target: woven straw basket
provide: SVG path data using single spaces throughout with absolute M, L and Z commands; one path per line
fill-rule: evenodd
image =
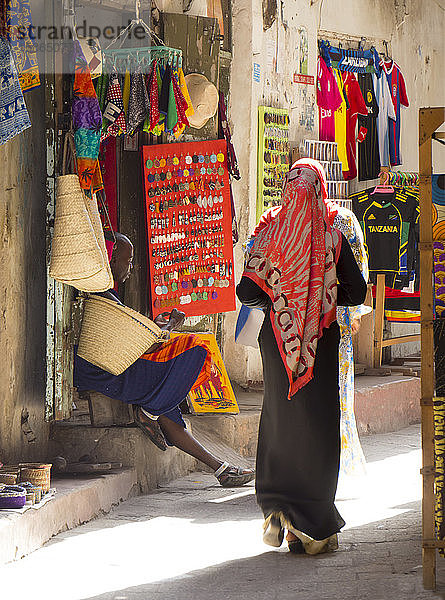
M 78 175 L 61 175 L 57 180 L 57 186 L 55 220 L 51 254 L 50 274 L 54 279 L 71 285 L 82 291 L 93 292 L 104 291 L 113 287 L 113 279 L 108 260 L 102 226 L 96 200 L 91 200 L 86 197 L 80 186 Z
M 0 472 L 0 483 L 3 484 L 13 485 L 17 483 L 18 475 L 17 473 L 5 472 Z
M 45 492 L 49 491 L 50 487 L 50 478 L 51 464 L 33 463 L 22 463 L 20 466 L 20 481 L 24 481 L 29 482 L 35 486 L 41 488 Z
M 114 375 L 120 375 L 156 342 L 165 339 L 165 333 L 152 321 L 143 315 L 114 301 L 98 296 L 92 295 L 86 299 L 77 355 L 82 358 Z

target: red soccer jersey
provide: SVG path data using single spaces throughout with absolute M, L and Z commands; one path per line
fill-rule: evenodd
M 344 179 L 349 180 L 353 179 L 357 176 L 356 155 L 356 127 L 358 114 L 364 115 L 368 115 L 367 107 L 362 94 L 356 75 L 351 72 L 342 72 L 342 77 L 344 88 L 344 92 L 347 98 L 348 106 L 346 114 L 346 141 L 347 157 L 349 170 L 343 172 Z
M 335 123 L 334 114 L 341 104 L 342 100 L 339 89 L 331 68 L 328 68 L 324 60 L 321 56 L 318 58 L 317 73 L 317 104 L 319 108 L 319 139 L 323 141 L 335 141 Z

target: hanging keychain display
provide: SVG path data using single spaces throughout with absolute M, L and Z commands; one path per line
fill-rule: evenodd
M 229 180 L 227 168 L 227 147 L 225 139 L 210 141 L 143 146 L 143 160 L 147 225 L 150 294 L 153 318 L 176 307 L 188 316 L 198 316 L 235 310 L 235 293 L 233 271 L 233 250 Z
M 289 111 L 285 109 L 277 109 L 269 107 L 261 106 L 258 109 L 258 174 L 257 197 L 257 222 L 265 210 L 269 207 L 280 203 L 282 187 L 285 175 L 289 169 L 289 154 L 290 150 L 289 139 Z

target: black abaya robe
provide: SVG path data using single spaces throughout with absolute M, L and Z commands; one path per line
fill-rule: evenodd
M 263 364 L 264 396 L 259 432 L 256 471 L 256 489 L 257 501 L 266 518 L 270 513 L 281 511 L 296 529 L 317 540 L 324 539 L 339 531 L 345 524 L 334 504 L 338 477 L 340 453 L 340 423 L 338 349 L 340 336 L 338 324 L 334 322 L 323 334 L 318 342 L 315 360 L 313 379 L 288 400 L 289 380 L 276 341 L 269 315 L 270 299 L 250 278 L 243 277 L 237 288 L 237 295 L 241 302 L 249 307 L 262 308 L 267 312 L 259 337 L 259 342 Z M 337 301 L 340 306 L 354 306 L 363 303 L 366 293 L 366 285 L 347 241 L 343 236 L 337 267 L 338 288 Z

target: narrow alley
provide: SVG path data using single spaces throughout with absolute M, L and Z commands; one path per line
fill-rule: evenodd
M 272 550 L 263 544 L 261 537 L 262 518 L 256 505 L 253 485 L 240 489 L 224 489 L 217 485 L 211 474 L 195 473 L 172 482 L 151 494 L 130 499 L 114 509 L 110 514 L 55 537 L 42 548 L 20 561 L 9 564 L 0 569 L 2 597 L 11 599 L 23 580 L 35 600 L 82 600 L 86 599 L 115 600 L 152 600 L 172 598 L 179 600 L 275 600 L 388 600 L 427 600 L 445 597 L 422 588 L 420 511 L 421 481 L 419 471 L 421 460 L 419 427 L 415 425 L 397 432 L 363 437 L 363 446 L 367 460 L 367 476 L 362 480 L 342 480 L 337 497 L 337 506 L 348 524 L 341 535 L 339 551 L 314 557 L 290 555 L 285 543 L 280 550 Z M 438 589 L 444 589 L 445 574 L 439 562 Z M 52 575 L 44 582 L 44 573 Z

